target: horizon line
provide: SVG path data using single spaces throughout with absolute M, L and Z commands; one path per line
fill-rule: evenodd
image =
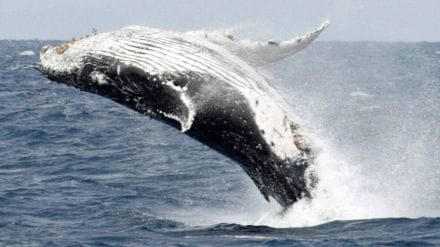
M 382 40 L 317 40 L 312 43 L 317 43 L 324 42 L 322 43 L 329 42 L 341 42 L 362 43 L 440 43 L 440 40 L 435 41 L 419 40 L 416 41 L 412 40 L 407 41 L 401 40 L 390 41 Z M 71 39 L 57 39 L 59 38 L 52 39 L 32 38 L 21 39 L 13 38 L 0 38 L 0 42 L 5 41 L 66 41 Z

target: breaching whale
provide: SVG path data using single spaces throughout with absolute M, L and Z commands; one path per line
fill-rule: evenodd
M 121 104 L 179 129 L 186 134 L 237 161 L 250 177 L 267 200 L 272 196 L 282 207 L 287 207 L 301 198 L 310 196 L 310 190 L 313 186 L 313 176 L 308 169 L 313 163 L 313 154 L 309 142 L 295 119 L 285 108 L 281 98 L 262 75 L 253 67 L 273 62 L 293 54 L 308 45 L 328 26 L 327 22 L 317 29 L 300 37 L 281 42 L 256 42 L 237 40 L 227 33 L 198 31 L 181 33 L 137 26 L 130 26 L 116 31 L 91 35 L 55 46 L 44 46 L 40 53 L 40 61 L 36 68 L 50 79 L 95 94 L 107 97 Z

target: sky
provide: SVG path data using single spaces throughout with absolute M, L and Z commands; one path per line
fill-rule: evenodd
M 224 29 L 252 39 L 286 39 L 311 30 L 328 18 L 332 24 L 321 36 L 319 40 L 358 41 L 403 41 L 407 42 L 420 41 L 440 41 L 440 0 L 300 0 L 162 0 L 46 0 L 0 0 L 0 39 L 69 39 L 89 33 L 94 27 L 100 32 L 114 30 L 129 25 L 141 25 L 178 31 L 205 29 L 211 30 Z

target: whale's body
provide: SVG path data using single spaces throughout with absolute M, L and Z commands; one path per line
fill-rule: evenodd
M 201 142 L 237 161 L 254 182 L 267 200 L 270 196 L 277 200 L 282 206 L 287 207 L 302 197 L 309 196 L 312 180 L 307 168 L 313 163 L 313 154 L 298 125 L 282 106 L 283 103 L 264 77 L 257 73 L 256 69 L 226 49 L 219 43 L 202 36 L 185 33 L 177 33 L 135 26 L 112 32 L 93 35 L 73 42 L 69 42 L 56 47 L 43 47 L 40 57 L 39 70 L 50 79 L 78 88 L 82 90 L 107 97 L 123 105 L 171 125 Z M 269 51 L 273 44 L 268 44 Z

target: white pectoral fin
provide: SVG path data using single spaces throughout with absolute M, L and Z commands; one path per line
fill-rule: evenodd
M 205 32 L 201 31 L 191 32 L 189 34 L 205 38 L 212 42 L 222 46 L 234 54 L 245 60 L 250 64 L 257 66 L 263 65 L 275 62 L 292 55 L 305 48 L 319 36 L 321 32 L 327 28 L 329 24 L 329 21 L 325 21 L 316 29 L 301 36 L 299 36 L 289 40 L 278 42 L 273 41 L 263 42 L 255 42 L 247 40 L 235 40 L 233 36 L 230 34 L 222 32 Z
M 301 36 L 288 40 L 280 42 L 276 42 L 270 41 L 255 48 L 255 56 L 256 60 L 251 62 L 256 65 L 262 65 L 275 62 L 284 58 L 291 56 L 305 48 L 311 43 L 319 36 L 321 32 L 327 28 L 329 24 L 329 21 L 326 21 L 322 24 L 316 29 Z

